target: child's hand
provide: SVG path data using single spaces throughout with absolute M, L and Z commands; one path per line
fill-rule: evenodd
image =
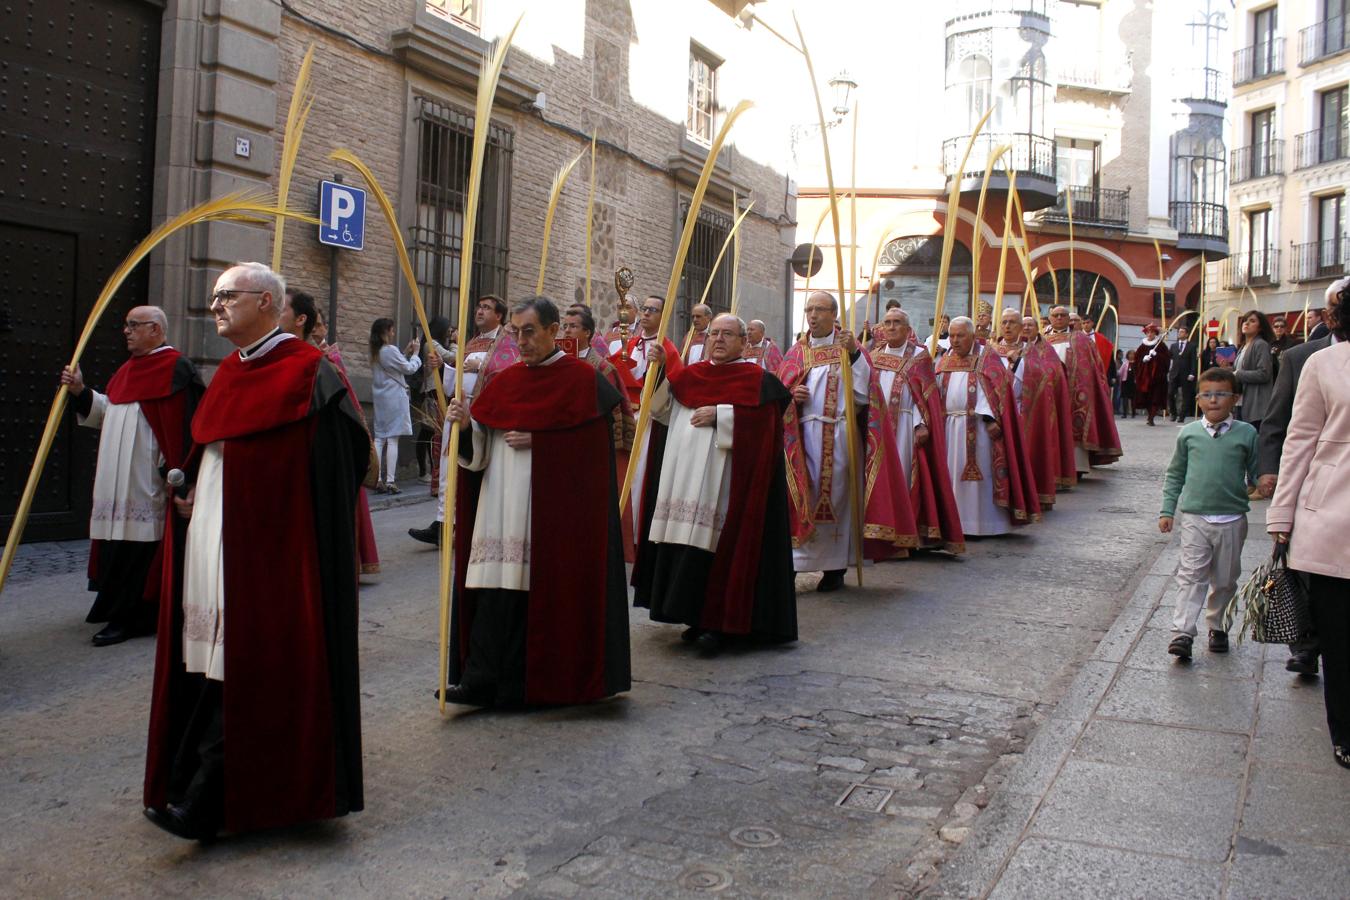
M 1173 516 L 1159 516 L 1159 528 L 1160 532 L 1166 534 L 1171 533 L 1173 525 Z

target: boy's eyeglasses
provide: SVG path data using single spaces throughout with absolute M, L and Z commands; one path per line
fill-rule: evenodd
M 1199 397 L 1206 400 L 1218 400 L 1230 398 L 1235 396 L 1234 392 L 1228 391 L 1205 391 L 1198 394 Z

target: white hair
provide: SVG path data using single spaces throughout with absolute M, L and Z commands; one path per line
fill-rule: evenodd
M 272 310 L 279 316 L 285 297 L 286 286 L 284 277 L 275 272 L 266 265 L 259 262 L 246 261 L 237 263 L 232 268 L 243 270 L 245 274 L 245 281 L 251 289 L 270 293 L 272 297 Z
M 168 322 L 167 317 L 162 308 L 154 306 L 148 306 L 137 307 L 144 310 L 147 319 L 159 326 L 162 335 L 167 338 L 168 326 Z
M 1324 306 L 1330 306 L 1332 298 L 1338 295 L 1350 287 L 1350 276 L 1346 276 L 1333 281 L 1326 289 L 1324 297 Z
M 963 315 L 952 318 L 949 322 L 949 331 L 958 325 L 965 325 L 973 330 L 975 326 L 974 321 L 968 316 Z
M 890 318 L 892 313 L 895 313 L 904 320 L 904 324 L 911 325 L 911 320 L 908 312 L 897 306 L 887 309 L 883 317 L 883 322 L 888 318 Z
M 767 326 L 763 320 L 753 319 L 747 324 L 750 326 L 754 326 L 766 331 Z

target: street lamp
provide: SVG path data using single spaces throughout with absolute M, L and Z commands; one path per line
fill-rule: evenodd
M 850 77 L 847 70 L 843 70 L 828 81 L 834 96 L 834 101 L 833 111 L 840 120 L 851 110 L 850 101 L 851 92 L 857 88 L 857 82 Z

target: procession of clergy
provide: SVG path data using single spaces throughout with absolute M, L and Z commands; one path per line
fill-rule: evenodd
M 920 550 L 961 553 L 970 536 L 996 535 L 1035 522 L 1078 477 L 1120 455 L 1099 347 L 1056 306 L 1047 334 L 1015 310 L 1004 311 L 997 338 L 979 339 L 970 318 L 953 318 L 936 360 L 917 340 L 905 311 L 890 308 L 868 348 L 843 328 L 834 296 L 816 291 L 805 304 L 807 331 L 784 355 L 764 333 L 764 325 L 698 307 L 683 349 L 659 335 L 663 300 L 654 296 L 604 334 L 586 305 L 561 309 L 541 296 L 512 305 L 485 296 L 476 303 L 477 336 L 465 347 L 465 396 L 450 399 L 444 429 L 460 424 L 448 683 L 435 692 L 454 703 L 524 707 L 594 701 L 630 688 L 628 598 L 710 656 L 728 642 L 787 642 L 797 638 L 795 575 L 821 571 L 816 591 L 839 590 L 858 553 L 873 564 Z M 91 525 L 91 621 L 109 621 L 94 643 L 115 643 L 153 623 L 158 636 L 144 791 L 145 816 L 175 836 L 197 839 L 337 816 L 362 808 L 357 622 L 358 531 L 369 526 L 362 485 L 370 464 L 371 438 L 338 356 L 311 343 L 318 310 L 264 264 L 243 262 L 220 275 L 209 303 L 218 334 L 235 345 L 205 389 L 190 361 L 170 346 L 162 309 L 137 307 L 123 324 L 130 357 L 100 392 L 86 388 L 79 369 L 63 371 L 80 424 L 101 429 Z M 845 365 L 850 371 L 859 464 L 851 487 Z M 634 435 L 643 381 L 654 367 L 650 428 Z M 635 453 L 631 501 L 620 508 L 621 485 Z M 273 565 L 259 566 L 257 548 L 269 548 Z M 855 535 L 855 495 L 863 530 Z

